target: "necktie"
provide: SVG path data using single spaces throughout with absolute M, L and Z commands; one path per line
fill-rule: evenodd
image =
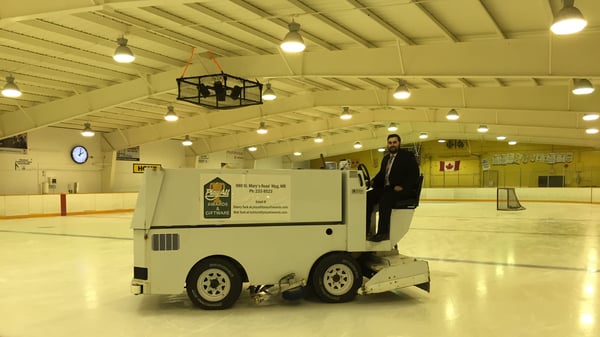
M 389 186 L 389 175 L 393 162 L 395 155 L 390 155 L 390 159 L 389 157 L 386 167 L 385 182 L 386 187 L 388 184 Z

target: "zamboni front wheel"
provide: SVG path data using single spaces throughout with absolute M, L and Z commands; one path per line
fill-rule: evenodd
M 186 287 L 187 293 L 191 301 L 197 306 L 204 309 L 211 310 L 225 309 L 230 307 L 236 302 L 240 295 L 242 288 L 242 283 L 241 274 L 234 264 L 227 260 L 222 258 L 209 258 L 198 263 L 193 267 L 188 276 L 186 282 Z
M 346 253 L 332 253 L 320 259 L 316 264 L 310 279 L 313 290 L 315 294 L 321 301 L 331 303 L 338 303 L 347 302 L 353 300 L 357 294 L 357 290 L 362 284 L 362 273 L 360 267 L 354 258 Z

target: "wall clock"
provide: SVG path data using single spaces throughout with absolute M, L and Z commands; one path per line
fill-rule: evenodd
M 84 146 L 78 145 L 74 147 L 73 147 L 71 151 L 71 157 L 74 162 L 78 164 L 82 164 L 86 162 L 88 159 L 88 152 L 87 150 Z

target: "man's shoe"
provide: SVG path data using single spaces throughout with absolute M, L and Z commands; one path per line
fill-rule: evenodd
M 374 236 L 368 239 L 370 240 L 368 241 L 379 242 L 386 240 L 389 240 L 388 236 L 383 234 L 378 234 Z

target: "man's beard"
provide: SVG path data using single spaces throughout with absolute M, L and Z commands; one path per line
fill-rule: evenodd
M 388 150 L 390 153 L 397 153 L 398 151 L 398 147 L 393 146 L 395 147 L 389 147 Z

